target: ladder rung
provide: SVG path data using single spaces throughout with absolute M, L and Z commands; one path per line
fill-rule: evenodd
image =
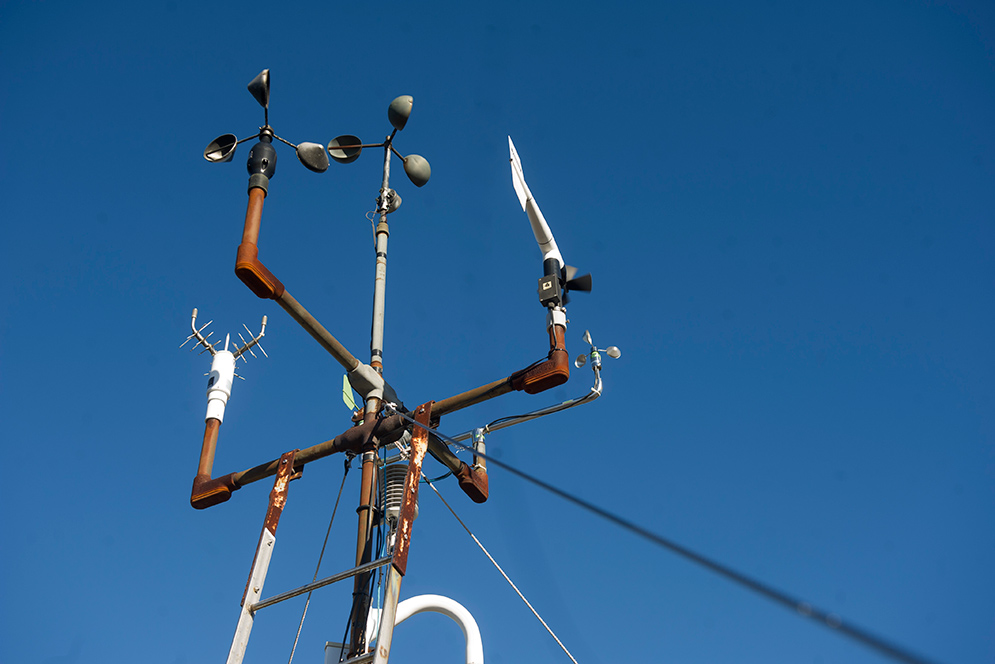
M 261 609 L 298 596 L 308 592 L 375 569 L 391 562 L 392 557 L 388 556 L 325 578 L 300 587 L 274 596 L 251 605 L 248 610 L 253 613 Z M 357 662 L 361 660 L 354 659 L 347 662 Z
M 376 651 L 372 651 L 350 659 L 347 659 L 339 664 L 362 664 L 366 662 L 371 662 L 375 657 Z

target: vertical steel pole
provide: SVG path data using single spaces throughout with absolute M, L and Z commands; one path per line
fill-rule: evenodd
M 370 366 L 383 374 L 383 341 L 387 253 L 389 230 L 387 219 L 389 200 L 389 182 L 392 134 L 386 138 L 382 185 L 379 200 L 380 220 L 376 229 L 376 268 L 370 351 L 371 355 Z M 356 566 L 372 561 L 372 536 L 376 458 L 376 444 L 372 439 L 364 446 L 357 540 Z M 358 656 L 366 651 L 365 630 L 370 604 L 369 586 L 372 573 L 366 573 L 355 576 L 351 625 L 350 656 Z M 381 407 L 381 398 L 371 397 L 366 401 L 364 417 L 368 421 L 375 419 Z
M 387 253 L 387 244 L 389 233 L 387 218 L 390 203 L 389 184 L 392 133 L 386 140 L 384 147 L 385 153 L 384 157 L 382 185 L 378 202 L 380 215 L 380 219 L 376 229 L 376 266 L 374 300 L 371 336 L 371 366 L 382 374 L 383 342 Z
M 243 659 L 254 620 L 254 614 L 250 609 L 260 598 L 275 544 L 275 533 L 287 499 L 289 483 L 294 475 L 293 465 L 297 450 L 282 454 L 273 489 L 270 494 L 268 508 L 243 597 L 241 611 L 226 664 L 240 664 Z

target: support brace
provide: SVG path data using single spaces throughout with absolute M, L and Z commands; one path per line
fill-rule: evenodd
M 259 601 L 276 541 L 275 533 L 287 499 L 289 482 L 299 477 L 299 473 L 295 474 L 293 467 L 297 449 L 281 455 L 280 463 L 273 489 L 270 494 L 268 508 L 241 604 L 241 611 L 226 664 L 240 664 L 243 659 L 254 620 L 253 605 Z
M 388 573 L 384 606 L 382 613 L 374 664 L 387 664 L 390 651 L 401 582 L 406 570 L 412 526 L 414 519 L 422 465 L 428 447 L 429 435 L 428 427 L 430 423 L 433 402 L 429 401 L 415 410 L 415 419 L 422 426 L 415 426 L 412 435 L 409 462 L 401 508 L 398 521 L 398 535 L 392 563 Z

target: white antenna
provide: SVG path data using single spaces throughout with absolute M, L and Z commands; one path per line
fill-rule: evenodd
M 235 377 L 242 378 L 235 373 L 235 364 L 237 359 L 247 352 L 254 356 L 251 349 L 256 346 L 266 356 L 265 352 L 259 343 L 260 339 L 264 336 L 268 318 L 263 315 L 259 335 L 252 336 L 247 327 L 246 328 L 252 339 L 248 342 L 239 334 L 243 344 L 239 349 L 233 352 L 229 351 L 230 334 L 225 335 L 224 350 L 217 350 L 202 333 L 213 320 L 198 329 L 196 325 L 198 310 L 194 307 L 191 318 L 191 333 L 179 348 L 181 348 L 194 338 L 197 342 L 192 349 L 201 346 L 213 356 L 211 369 L 208 375 L 207 391 L 208 403 L 205 419 L 216 419 L 222 423 L 227 402 L 231 394 L 232 384 Z
M 190 349 L 192 350 L 198 346 L 202 346 L 213 355 L 216 353 L 215 349 L 201 333 L 205 329 L 213 322 L 213 320 L 203 325 L 199 330 L 196 326 L 196 320 L 198 313 L 197 307 L 192 310 L 191 325 L 192 332 L 179 347 L 181 348 L 187 344 L 191 339 L 197 339 L 197 343 Z M 208 338 L 213 332 L 207 334 Z

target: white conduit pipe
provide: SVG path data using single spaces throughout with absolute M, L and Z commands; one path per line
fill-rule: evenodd
M 482 642 L 478 625 L 468 610 L 456 601 L 440 595 L 428 594 L 410 598 L 398 603 L 396 611 L 395 625 L 399 624 L 416 614 L 424 612 L 437 612 L 450 618 L 459 625 L 464 634 L 466 642 L 466 664 L 484 664 Z

